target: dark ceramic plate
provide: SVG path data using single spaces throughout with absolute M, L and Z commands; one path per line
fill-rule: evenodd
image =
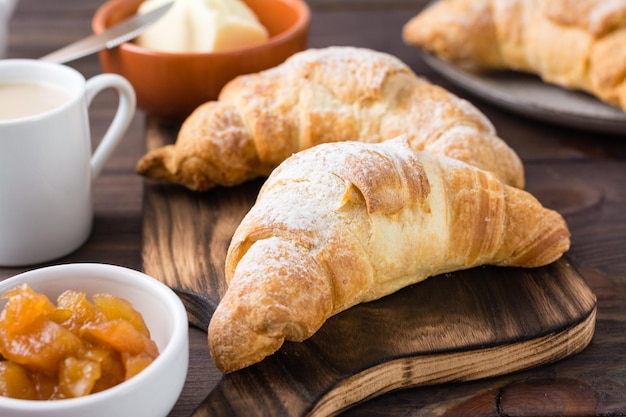
M 459 67 L 423 52 L 422 57 L 431 68 L 457 86 L 498 106 L 528 117 L 574 128 L 603 133 L 626 134 L 626 113 L 619 109 L 609 105 L 586 93 L 566 89 L 546 83 L 534 75 L 505 71 L 495 71 L 475 72 Z

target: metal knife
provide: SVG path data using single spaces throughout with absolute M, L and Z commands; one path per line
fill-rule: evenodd
M 90 36 L 80 40 L 42 57 L 40 59 L 46 61 L 58 63 L 65 63 L 100 51 L 106 49 L 110 49 L 135 38 L 143 32 L 153 23 L 163 16 L 169 9 L 173 2 L 170 2 L 144 14 L 136 14 L 129 18 L 111 27 L 99 34 Z

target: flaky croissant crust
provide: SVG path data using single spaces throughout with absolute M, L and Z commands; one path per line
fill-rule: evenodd
M 547 81 L 564 87 L 586 91 L 611 104 L 626 110 L 626 17 L 626 0 L 442 0 L 432 5 L 410 20 L 403 28 L 403 37 L 407 43 L 416 45 L 447 60 L 464 65 L 487 68 L 505 68 L 537 74 Z
M 321 143 L 352 140 L 376 143 L 406 133 L 413 148 L 452 157 L 493 172 L 506 183 L 520 188 L 524 186 L 523 166 L 515 152 L 498 136 L 489 120 L 471 104 L 415 75 L 409 67 L 392 55 L 363 48 L 345 47 L 330 47 L 321 49 L 310 49 L 293 56 L 280 66 L 258 73 L 238 77 L 223 88 L 218 100 L 201 105 L 182 125 L 175 144 L 150 151 L 138 163 L 137 172 L 148 177 L 182 184 L 193 190 L 207 190 L 217 185 L 230 186 L 261 176 L 267 176 L 281 162 L 294 153 Z
M 407 137 L 402 137 L 379 144 L 348 142 L 321 145 L 291 156 L 273 172 L 263 186 L 255 204 L 236 230 L 227 254 L 225 273 L 229 286 L 209 325 L 209 345 L 214 361 L 220 369 L 229 372 L 259 361 L 279 348 L 284 340 L 301 341 L 311 336 L 331 316 L 356 304 L 376 299 L 431 276 L 484 264 L 532 267 L 546 264 L 560 257 L 569 247 L 569 231 L 562 217 L 554 211 L 545 208 L 527 192 L 504 184 L 492 174 L 456 160 L 410 149 Z

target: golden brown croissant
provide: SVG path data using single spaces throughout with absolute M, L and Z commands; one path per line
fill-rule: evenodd
M 626 0 L 442 0 L 432 5 L 410 20 L 403 29 L 403 36 L 406 42 L 420 47 L 445 59 L 460 65 L 499 69 L 509 69 L 537 74 L 546 81 L 568 88 L 586 91 L 609 103 L 626 110 L 626 15 Z
M 415 75 L 409 67 L 393 56 L 372 50 L 349 47 L 332 47 L 323 49 L 310 49 L 293 56 L 280 66 L 263 72 L 236 78 L 223 89 L 218 100 L 201 105 L 182 125 L 176 144 L 152 150 L 138 162 L 137 171 L 144 176 L 181 184 L 193 190 L 207 190 L 217 185 L 230 186 L 261 176 L 266 176 L 281 162 L 295 152 L 324 142 L 351 140 L 379 142 L 406 132 L 413 148 L 455 158 L 493 172 L 508 184 L 521 188 L 524 184 L 523 167 L 517 155 L 497 134 L 488 119 L 471 104 Z
M 285 161 L 272 173 L 263 186 L 256 202 L 236 230 L 227 253 L 225 272 L 228 288 L 211 320 L 208 331 L 210 351 L 217 366 L 225 372 L 230 372 L 257 362 L 276 351 L 285 340 L 302 341 L 316 332 L 329 317 L 356 304 L 380 298 L 430 276 L 485 264 L 508 266 L 536 267 L 557 260 L 569 247 L 569 231 L 563 218 L 556 212 L 545 208 L 526 191 L 505 185 L 491 173 L 453 159 L 411 149 L 405 136 L 377 144 L 346 142 L 323 144 L 296 154 Z

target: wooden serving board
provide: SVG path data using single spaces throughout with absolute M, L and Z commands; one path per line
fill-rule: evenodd
M 574 267 L 565 258 L 545 267 L 532 269 L 484 267 L 433 277 L 379 300 L 354 307 L 331 318 L 313 337 L 302 343 L 286 343 L 280 351 L 256 365 L 224 376 L 200 407 L 194 412 L 193 416 L 326 416 L 335 414 L 361 401 L 393 390 L 424 385 L 471 380 L 504 374 L 553 362 L 578 352 L 590 343 L 595 327 L 596 299 Z M 226 290 L 223 266 L 229 241 L 241 219 L 253 204 L 261 184 L 261 180 L 230 188 L 218 188 L 206 193 L 194 193 L 177 186 L 146 181 L 144 202 L 143 259 L 145 272 L 175 289 L 184 301 L 192 324 L 206 330 L 213 310 Z M 149 149 L 175 141 L 177 126 L 165 127 L 150 119 L 147 129 Z

